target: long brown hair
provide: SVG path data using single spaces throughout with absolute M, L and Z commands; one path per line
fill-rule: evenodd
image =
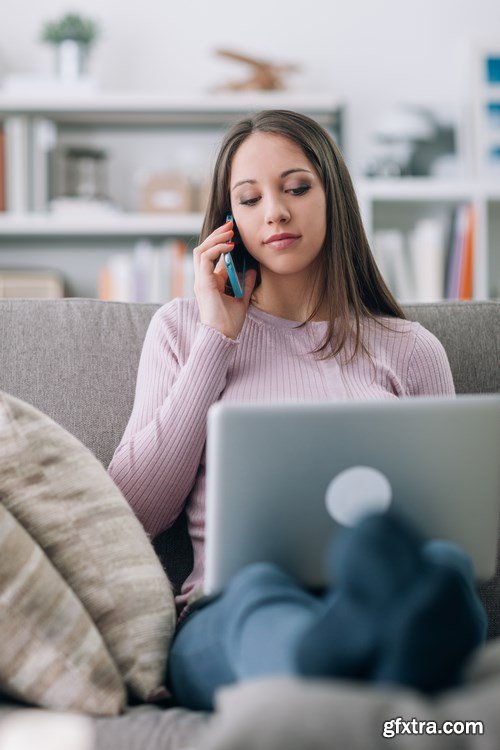
M 323 307 L 327 310 L 329 326 L 324 343 L 314 350 L 314 354 L 331 349 L 322 359 L 327 359 L 340 353 L 352 331 L 351 317 L 355 317 L 355 346 L 350 360 L 354 358 L 360 347 L 371 357 L 362 340 L 361 327 L 363 318 L 370 318 L 387 328 L 378 318 L 384 316 L 406 319 L 405 315 L 386 285 L 376 265 L 363 226 L 358 203 L 351 178 L 339 148 L 327 131 L 312 119 L 302 114 L 286 110 L 267 110 L 238 120 L 226 133 L 216 158 L 208 204 L 200 237 L 200 243 L 223 222 L 230 207 L 230 177 L 233 158 L 242 142 L 255 132 L 271 133 L 286 137 L 298 145 L 315 169 L 322 183 L 326 197 L 326 231 L 324 243 L 318 256 L 319 268 L 311 293 L 317 304 L 308 318 L 296 327 L 305 326 Z M 259 272 L 254 290 L 261 284 Z

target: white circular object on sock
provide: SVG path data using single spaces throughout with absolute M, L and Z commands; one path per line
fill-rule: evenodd
M 346 526 L 354 526 L 365 516 L 372 513 L 384 513 L 392 502 L 392 491 L 390 483 L 386 476 L 379 470 L 366 466 L 355 466 L 339 473 L 330 483 L 326 491 L 325 501 L 328 512 L 336 522 Z

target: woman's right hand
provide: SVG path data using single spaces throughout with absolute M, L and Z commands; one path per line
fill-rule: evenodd
M 244 282 L 244 296 L 238 299 L 224 293 L 228 274 L 222 254 L 233 250 L 234 244 L 226 244 L 233 236 L 233 222 L 227 222 L 222 226 L 216 229 L 197 247 L 193 251 L 194 271 L 195 275 L 194 290 L 200 313 L 200 322 L 209 326 L 233 339 L 237 338 L 243 326 L 250 299 L 257 277 L 257 272 L 254 268 L 246 271 Z

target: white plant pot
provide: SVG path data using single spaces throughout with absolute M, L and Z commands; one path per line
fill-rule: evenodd
M 86 72 L 88 53 L 88 45 L 72 40 L 65 40 L 56 45 L 56 71 L 59 78 L 66 81 L 75 81 L 82 77 Z

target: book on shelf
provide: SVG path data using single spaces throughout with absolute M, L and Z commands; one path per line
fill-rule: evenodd
M 111 255 L 104 267 L 100 269 L 98 276 L 98 299 L 131 302 L 138 302 L 164 304 L 174 298 L 194 295 L 194 271 L 192 254 L 188 250 L 186 243 L 181 239 L 168 240 L 157 248 L 148 240 L 143 239 L 138 242 L 131 253 L 124 252 Z
M 51 299 L 64 297 L 64 281 L 60 274 L 54 271 L 18 270 L 0 270 L 0 298 L 42 298 Z
M 29 197 L 30 210 L 42 213 L 48 211 L 52 183 L 54 179 L 53 170 L 53 160 L 52 156 L 57 143 L 57 129 L 54 122 L 44 117 L 34 117 L 31 126 L 30 134 L 31 146 L 31 193 Z
M 402 232 L 392 229 L 377 231 L 374 236 L 374 243 L 373 250 L 376 262 L 383 277 L 392 292 L 399 300 L 410 300 L 414 294 L 414 284 L 409 256 L 405 248 L 405 239 Z
M 420 302 L 433 302 L 444 297 L 445 237 L 446 228 L 445 217 L 434 217 L 420 219 L 408 236 L 408 246 L 414 283 L 414 298 Z
M 55 122 L 46 117 L 37 115 L 29 118 L 22 116 L 10 115 L 4 119 L 3 132 L 3 150 L 4 160 L 5 210 L 15 213 L 34 212 L 43 213 L 49 210 L 51 196 L 55 188 L 55 174 L 56 168 L 55 157 L 57 142 L 57 127 Z
M 475 229 L 475 214 L 472 204 L 463 204 L 444 214 L 419 220 L 409 232 L 393 229 L 378 230 L 374 235 L 373 253 L 381 274 L 397 300 L 403 303 L 418 302 L 433 302 L 445 299 L 467 300 L 473 297 Z
M 448 264 L 448 274 L 446 280 L 446 298 L 451 299 L 464 300 L 471 299 L 473 295 L 474 255 L 475 233 L 475 215 L 473 205 L 465 204 L 458 207 L 454 213 L 452 239 L 450 243 Z
M 29 144 L 29 128 L 27 119 L 20 116 L 9 116 L 4 121 L 5 157 L 5 170 L 6 210 L 15 213 L 23 213 L 28 211 L 30 206 L 29 191 L 29 166 L 28 162 Z
M 461 256 L 460 281 L 458 298 L 462 300 L 472 299 L 473 293 L 474 263 L 475 228 L 476 222 L 475 212 L 472 206 L 467 206 L 467 219 L 464 236 Z

